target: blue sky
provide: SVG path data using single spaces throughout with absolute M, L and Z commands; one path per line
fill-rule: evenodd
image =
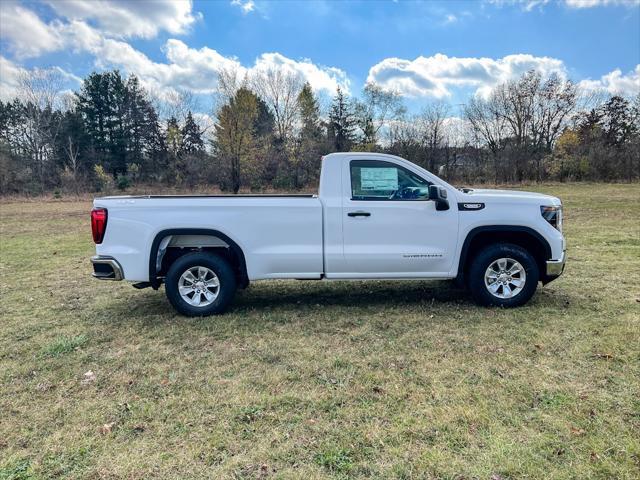
M 574 9 L 553 1 L 527 12 L 525 4 L 498 5 L 475 1 L 427 2 L 358 1 L 354 2 L 294 2 L 258 3 L 254 11 L 243 15 L 240 9 L 217 3 L 196 2 L 195 6 L 209 21 L 199 23 L 194 30 L 193 46 L 216 45 L 221 53 L 237 56 L 243 63 L 249 63 L 264 51 L 276 51 L 292 58 L 308 57 L 317 63 L 336 66 L 350 72 L 356 81 L 365 81 L 370 66 L 388 57 L 412 58 L 440 53 L 457 57 L 486 57 L 497 58 L 516 53 L 555 57 L 563 60 L 577 77 L 598 77 L 617 68 L 630 72 L 640 61 L 640 6 L 613 5 L 597 8 Z
M 145 86 L 159 96 L 172 91 L 192 91 L 202 100 L 203 110 L 215 86 L 217 72 L 222 68 L 233 68 L 248 75 L 265 68 L 284 68 L 309 80 L 317 91 L 329 98 L 338 84 L 356 96 L 367 80 L 402 93 L 410 107 L 439 99 L 456 104 L 475 94 L 483 94 L 499 83 L 534 67 L 546 75 L 555 73 L 582 83 L 582 87 L 631 96 L 640 91 L 640 0 L 485 0 L 412 2 L 394 1 L 290 1 L 268 2 L 257 0 L 209 1 L 177 1 L 65 0 L 20 1 L 4 0 L 0 7 L 0 97 L 7 98 L 14 94 L 20 70 L 35 68 L 55 68 L 64 74 L 68 88 L 78 88 L 78 79 L 91 71 L 115 68 L 138 75 Z

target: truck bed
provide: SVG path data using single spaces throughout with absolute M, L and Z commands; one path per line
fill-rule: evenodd
M 97 246 L 97 254 L 117 257 L 124 270 L 125 278 L 132 281 L 147 281 L 149 277 L 149 265 L 152 246 L 155 238 L 170 230 L 173 235 L 201 234 L 205 230 L 220 233 L 234 241 L 247 256 L 247 273 L 250 280 L 273 278 L 320 278 L 323 272 L 323 217 L 321 200 L 315 195 L 150 195 L 103 197 L 95 199 L 94 206 L 108 209 L 108 225 L 104 242 Z

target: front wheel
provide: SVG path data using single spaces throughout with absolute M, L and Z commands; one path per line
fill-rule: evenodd
M 505 307 L 516 307 L 525 304 L 535 293 L 539 279 L 539 269 L 535 259 L 528 251 L 516 245 L 504 243 L 491 245 L 480 251 L 471 264 L 469 271 L 469 287 L 474 300 L 483 305 L 491 305 Z
M 232 268 L 225 258 L 218 255 L 201 252 L 193 252 L 178 258 L 169 268 L 165 281 L 165 291 L 168 299 L 174 308 L 180 313 L 187 316 L 205 316 L 223 313 L 233 299 L 236 289 L 236 279 Z

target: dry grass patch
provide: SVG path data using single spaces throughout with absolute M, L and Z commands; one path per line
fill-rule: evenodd
M 509 311 L 476 307 L 465 294 L 444 284 L 425 282 L 259 282 L 239 294 L 228 316 L 192 320 L 175 315 L 161 292 L 137 291 L 127 284 L 92 281 L 88 259 L 93 252 L 88 223 L 89 202 L 24 202 L 0 204 L 0 478 L 492 478 L 638 478 L 640 471 L 640 241 L 639 185 L 556 185 L 539 188 L 564 198 L 570 263 L 564 277 L 540 290 L 528 307 Z

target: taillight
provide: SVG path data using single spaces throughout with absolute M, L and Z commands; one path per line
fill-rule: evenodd
M 96 244 L 102 243 L 105 234 L 107 222 L 107 210 L 103 208 L 94 208 L 91 212 L 91 223 L 93 239 Z

